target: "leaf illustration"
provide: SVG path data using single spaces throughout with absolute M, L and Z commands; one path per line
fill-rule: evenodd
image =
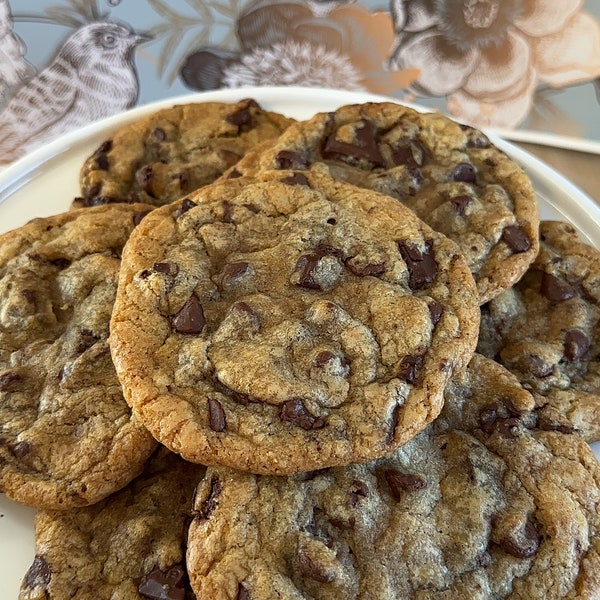
M 165 21 L 149 30 L 155 42 L 162 43 L 157 65 L 159 76 L 166 76 L 169 86 L 178 76 L 181 68 L 189 54 L 201 47 L 209 45 L 230 46 L 236 47 L 237 43 L 235 35 L 235 21 L 240 10 L 239 0 L 227 0 L 208 3 L 198 0 L 188 0 L 187 4 L 191 8 L 192 14 L 182 14 L 173 9 L 173 3 L 160 0 L 147 0 L 153 8 Z M 222 29 L 226 28 L 224 37 L 218 40 L 214 39 L 216 28 Z
M 26 48 L 22 41 L 13 31 L 13 23 L 8 0 L 0 0 L 0 98 L 5 97 L 10 89 L 18 85 L 35 74 L 35 68 L 24 59 Z

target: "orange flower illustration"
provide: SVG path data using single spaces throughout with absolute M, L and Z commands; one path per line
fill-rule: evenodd
M 180 72 L 187 85 L 196 89 L 211 89 L 215 87 L 238 87 L 246 85 L 299 85 L 322 86 L 343 89 L 366 90 L 377 93 L 392 93 L 407 87 L 416 77 L 418 71 L 397 69 L 392 72 L 385 70 L 384 65 L 394 42 L 394 31 L 390 14 L 386 12 L 370 12 L 362 5 L 337 5 L 301 2 L 297 0 L 275 3 L 260 0 L 247 8 L 236 22 L 236 33 L 240 47 L 239 53 L 219 48 L 201 48 L 188 57 Z
M 600 75 L 600 23 L 582 9 L 582 0 L 418 0 L 392 0 L 392 15 L 396 31 L 396 41 L 388 63 L 390 69 L 419 69 L 419 76 L 410 89 L 418 96 L 446 96 L 448 112 L 481 127 L 515 128 L 528 114 L 532 105 L 534 91 L 541 85 L 559 88 L 594 79 Z

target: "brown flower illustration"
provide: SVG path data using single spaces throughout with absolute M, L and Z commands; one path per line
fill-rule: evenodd
M 203 47 L 189 55 L 182 68 L 181 75 L 188 86 L 197 89 L 210 89 L 221 86 L 234 87 L 245 85 L 305 85 L 334 87 L 342 89 L 362 89 L 377 93 L 392 93 L 406 87 L 415 79 L 417 72 L 401 70 L 385 71 L 384 65 L 394 42 L 393 24 L 389 13 L 369 11 L 361 5 L 328 3 L 323 5 L 292 0 L 276 3 L 259 0 L 242 13 L 236 23 L 236 32 L 240 47 L 239 52 L 234 53 L 229 49 Z
M 392 0 L 392 14 L 397 34 L 395 45 L 388 64 L 390 68 L 403 70 L 411 68 L 419 70 L 418 80 L 410 87 L 417 96 L 446 96 L 448 110 L 456 116 L 480 126 L 514 128 L 525 118 L 531 107 L 534 92 L 539 84 L 555 87 L 562 87 L 593 79 L 600 74 L 600 23 L 582 9 L 582 0 L 441 0 Z

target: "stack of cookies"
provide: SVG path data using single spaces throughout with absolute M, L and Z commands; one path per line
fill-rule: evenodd
M 81 168 L 81 193 L 68 213 L 33 221 L 0 237 L 0 412 L 0 488 L 14 500 L 36 507 L 36 556 L 22 583 L 20 599 L 65 598 L 231 599 L 244 600 L 301 599 L 600 598 L 600 466 L 587 442 L 600 440 L 600 253 L 580 240 L 569 223 L 540 222 L 535 193 L 523 170 L 478 131 L 437 114 L 424 114 L 391 102 L 350 105 L 297 122 L 247 101 L 176 106 L 130 124 L 103 143 Z

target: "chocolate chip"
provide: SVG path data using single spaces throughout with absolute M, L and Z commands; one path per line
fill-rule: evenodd
M 572 329 L 565 332 L 564 349 L 564 355 L 567 360 L 571 361 L 575 361 L 583 358 L 588 351 L 591 344 L 589 339 L 584 333 L 577 329 Z
M 280 180 L 283 183 L 290 185 L 295 185 L 310 186 L 309 182 L 305 175 L 301 173 L 293 173 L 292 175 L 285 177 Z
M 320 564 L 317 560 L 312 558 L 309 554 L 302 550 L 300 550 L 298 556 L 298 561 L 300 569 L 304 575 L 320 583 L 331 583 L 335 578 L 335 573 L 333 572 L 324 565 Z
M 242 173 L 235 168 L 231 170 L 227 176 L 227 179 L 233 179 L 238 178 L 242 176 Z
M 545 405 L 536 410 L 538 411 L 537 427 L 544 431 L 555 431 L 566 434 L 572 434 L 577 431 L 576 427 L 563 415 L 554 409 L 549 405 Z
M 15 443 L 11 445 L 10 450 L 13 455 L 16 459 L 21 459 L 28 455 L 31 451 L 31 445 L 26 441 L 21 441 Z
M 109 163 L 107 153 L 111 151 L 113 145 L 112 140 L 107 140 L 100 145 L 97 149 L 94 154 L 94 158 L 98 169 L 108 171 L 109 169 Z
M 443 313 L 443 306 L 437 301 L 432 299 L 428 303 L 428 307 L 432 324 L 434 328 L 440 320 Z
M 518 437 L 520 421 L 517 417 L 509 417 L 508 418 L 498 419 L 495 424 L 497 430 L 501 436 L 507 439 L 513 439 Z
M 318 417 L 309 412 L 301 398 L 292 398 L 282 404 L 279 415 L 281 421 L 288 422 L 305 430 L 314 430 L 323 428 L 326 423 L 324 417 Z
M 465 214 L 466 209 L 472 201 L 471 197 L 467 195 L 460 195 L 453 197 L 450 201 L 452 205 L 453 209 L 457 214 L 461 216 Z
M 360 499 L 363 498 L 368 497 L 369 493 L 369 489 L 366 484 L 358 480 L 353 480 L 352 484 L 354 489 L 350 492 L 349 502 L 350 506 L 354 508 L 357 507 L 360 502 Z
M 211 429 L 216 432 L 221 432 L 225 430 L 227 426 L 225 412 L 220 402 L 213 398 L 208 398 L 208 403 L 209 425 Z
M 452 171 L 451 176 L 450 175 L 452 181 L 470 183 L 474 183 L 476 180 L 476 169 L 471 163 L 461 162 L 456 165 Z
M 184 568 L 179 565 L 175 565 L 164 571 L 156 567 L 149 573 L 141 578 L 138 588 L 139 593 L 150 600 L 185 600 L 186 594 L 186 574 Z
M 427 483 L 421 476 L 402 472 L 396 469 L 386 469 L 384 472 L 384 476 L 390 489 L 391 494 L 396 500 L 400 500 L 403 496 L 405 492 L 414 492 L 427 488 Z
M 36 555 L 32 564 L 24 578 L 26 586 L 30 588 L 41 587 L 42 589 L 46 589 L 51 580 L 52 572 L 50 566 L 43 556 Z
M 377 131 L 375 126 L 369 121 L 363 119 L 355 129 L 355 137 L 353 143 L 349 143 L 341 140 L 336 137 L 335 133 L 327 137 L 323 145 L 322 152 L 323 157 L 327 159 L 338 160 L 351 164 L 357 164 L 358 162 L 365 161 L 372 167 L 383 167 L 385 163 L 377 144 Z
M 502 239 L 514 253 L 518 253 L 527 252 L 531 247 L 531 241 L 527 233 L 523 229 L 523 228 L 517 225 L 512 225 L 510 226 L 506 226 L 503 230 Z
M 220 157 L 221 157 L 228 168 L 236 164 L 242 157 L 242 155 L 226 149 L 221 149 L 219 152 Z
M 425 250 L 423 253 L 418 247 L 399 242 L 397 244 L 398 248 L 401 255 L 407 266 L 409 273 L 409 287 L 413 290 L 421 289 L 434 281 L 438 271 L 438 265 L 435 259 L 435 255 L 432 239 L 425 242 Z
M 196 295 L 192 294 L 172 321 L 173 329 L 179 333 L 188 334 L 198 334 L 202 332 L 206 323 L 204 312 L 201 304 Z
M 415 383 L 418 377 L 423 364 L 424 359 L 422 355 L 406 355 L 401 360 L 398 368 L 397 377 L 411 384 Z
M 155 198 L 152 185 L 153 179 L 153 169 L 152 165 L 144 165 L 136 171 L 135 176 L 136 181 L 141 188 L 152 197 Z
M 141 223 L 144 217 L 148 215 L 148 214 L 152 211 L 149 210 L 145 211 L 140 211 L 135 213 L 132 218 L 133 225 L 136 227 Z
M 276 155 L 275 159 L 276 169 L 282 170 L 293 169 L 304 169 L 308 167 L 308 163 L 307 159 L 296 152 L 286 150 L 282 150 Z
M 486 135 L 480 131 L 472 127 L 467 125 L 461 124 L 460 126 L 465 132 L 467 136 L 467 142 L 466 146 L 472 148 L 486 148 L 490 146 L 490 142 Z
M 249 404 L 250 398 L 248 395 L 240 393 L 226 386 L 221 382 L 217 378 L 213 383 L 214 388 L 219 392 L 238 403 L 245 406 Z M 245 304 L 245 303 L 239 301 L 238 305 Z
M 156 139 L 160 142 L 162 142 L 166 140 L 166 135 L 165 131 L 161 128 L 158 127 L 154 129 L 153 134 Z
M 197 206 L 197 204 L 188 198 L 184 198 L 181 203 L 175 214 L 175 218 L 178 218 L 193 208 Z
M 241 276 L 247 272 L 249 268 L 249 263 L 244 261 L 237 261 L 239 262 L 230 263 L 226 265 L 223 269 L 222 274 L 222 279 L 228 281 L 228 282 Z
M 552 303 L 558 303 L 567 300 L 576 296 L 576 292 L 575 288 L 565 281 L 558 278 L 551 274 L 544 272 L 542 275 L 540 290 L 541 294 Z
M 498 405 L 494 403 L 488 405 L 481 410 L 479 414 L 479 426 L 485 433 L 489 435 L 493 432 L 494 426 L 498 417 Z
M 380 275 L 385 272 L 386 268 L 386 262 L 374 263 L 370 263 L 362 264 L 348 260 L 345 264 L 349 271 L 355 275 L 361 277 L 373 276 L 375 277 Z
M 217 477 L 213 476 L 210 482 L 210 489 L 207 497 L 203 501 L 200 507 L 195 514 L 195 518 L 203 520 L 208 520 L 218 505 L 218 499 L 222 491 L 223 487 L 221 480 Z
M 325 245 L 321 245 L 315 249 L 314 253 L 300 256 L 295 266 L 294 272 L 297 276 L 296 285 L 309 289 L 322 289 L 321 283 L 315 280 L 315 276 L 317 273 L 317 269 L 322 258 L 326 256 L 333 256 L 339 259 L 342 259 L 342 253 L 338 249 Z
M 238 127 L 247 126 L 251 126 L 252 122 L 252 117 L 248 105 L 226 116 L 225 119 L 229 123 Z
M 74 350 L 74 355 L 79 355 L 86 351 L 102 339 L 101 336 L 97 335 L 92 331 L 88 329 L 84 328 L 79 331 L 77 341 Z
M 250 593 L 246 587 L 241 583 L 238 584 L 237 595 L 236 600 L 251 600 L 251 597 Z
M 21 391 L 25 387 L 26 381 L 25 375 L 20 371 L 10 370 L 0 374 L 0 392 L 12 392 Z
M 418 141 L 414 140 L 408 144 L 401 146 L 396 146 L 392 148 L 392 159 L 395 165 L 403 165 L 411 167 L 420 167 L 424 165 L 427 154 L 425 149 Z
M 179 271 L 179 267 L 176 263 L 162 262 L 154 263 L 153 268 L 154 272 L 163 274 L 171 276 L 176 276 Z
M 233 204 L 225 199 L 222 203 L 223 211 L 222 221 L 225 223 L 233 223 Z
M 532 521 L 528 520 L 523 527 L 514 530 L 506 534 L 499 542 L 500 546 L 508 553 L 513 556 L 520 559 L 530 558 L 535 555 L 539 547 L 540 541 L 540 537 Z

